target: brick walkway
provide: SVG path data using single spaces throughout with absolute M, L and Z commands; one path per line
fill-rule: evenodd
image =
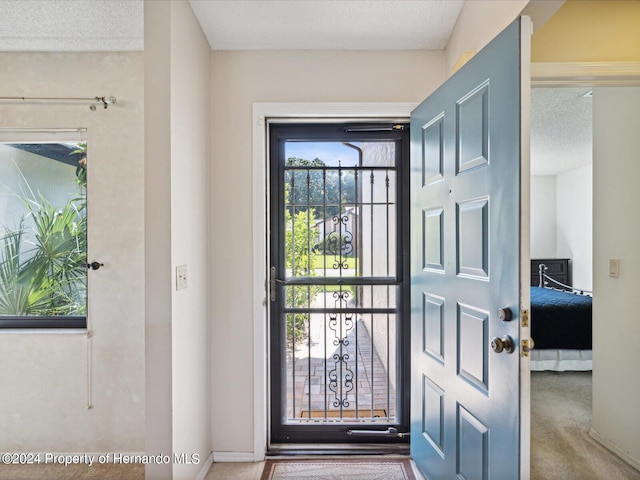
M 350 322 L 343 318 L 341 326 L 337 321 L 333 324 L 338 333 L 331 329 L 328 315 L 312 315 L 310 332 L 311 346 L 305 343 L 297 348 L 294 362 L 289 351 L 287 362 L 287 415 L 289 419 L 305 419 L 315 421 L 342 421 L 347 422 L 364 421 L 368 422 L 380 420 L 386 423 L 393 422 L 396 414 L 395 391 L 387 378 L 387 373 L 372 343 L 371 338 L 363 321 Z M 295 364 L 295 376 L 291 374 Z M 295 390 L 291 387 L 295 379 Z

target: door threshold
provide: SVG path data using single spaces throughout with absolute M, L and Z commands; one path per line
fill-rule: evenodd
M 385 455 L 409 456 L 409 443 L 402 444 L 391 444 L 387 445 L 377 444 L 274 444 L 268 447 L 266 454 L 267 457 L 289 456 L 335 456 L 358 455 L 372 455 L 376 456 Z

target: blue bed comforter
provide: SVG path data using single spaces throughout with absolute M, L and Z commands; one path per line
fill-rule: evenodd
M 535 349 L 592 349 L 592 298 L 580 295 L 538 287 L 531 287 L 531 337 L 535 340 Z

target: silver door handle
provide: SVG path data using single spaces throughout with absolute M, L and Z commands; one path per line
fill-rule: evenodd
M 286 285 L 286 282 L 280 279 L 276 278 L 276 267 L 272 266 L 270 270 L 270 298 L 272 302 L 276 300 L 276 284 Z

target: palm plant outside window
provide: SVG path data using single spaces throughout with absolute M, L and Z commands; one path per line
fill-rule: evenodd
M 0 143 L 0 328 L 82 328 L 86 326 L 87 304 L 87 145 L 83 142 L 6 142 Z

